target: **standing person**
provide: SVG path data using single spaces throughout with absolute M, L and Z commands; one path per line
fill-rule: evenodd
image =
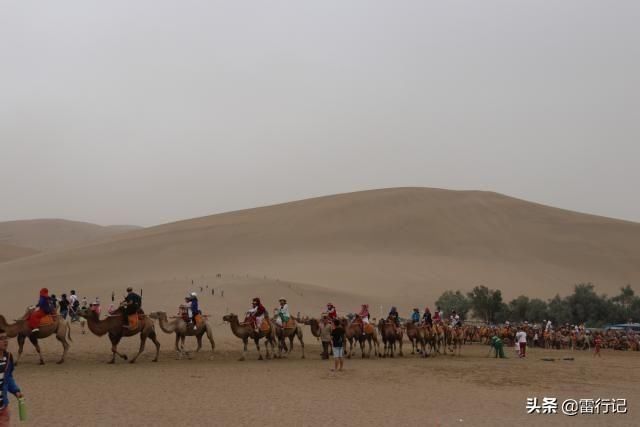
M 600 333 L 596 334 L 594 341 L 594 352 L 593 356 L 596 357 L 601 357 L 601 352 L 600 352 L 602 341 Z
M 493 336 L 491 340 L 491 345 L 492 347 L 495 351 L 495 357 L 498 358 L 506 358 L 503 348 L 503 343 L 501 339 L 496 336 Z
M 5 330 L 0 329 L 0 427 L 8 427 L 10 424 L 9 403 L 8 394 L 10 393 L 15 395 L 18 399 L 22 399 L 23 396 L 20 389 L 16 383 L 13 376 L 14 365 L 12 355 L 8 351 L 8 337 Z
M 80 303 L 77 295 L 75 290 L 71 290 L 69 299 L 70 301 L 70 307 L 71 321 L 78 321 L 78 315 L 77 313 L 80 307 Z
M 329 351 L 331 348 L 332 334 L 331 336 L 332 330 L 332 326 L 325 315 L 323 315 L 320 333 L 320 337 L 322 345 L 323 350 L 322 355 L 322 359 L 325 360 L 329 359 Z
M 60 311 L 59 311 L 62 318 L 66 320 L 69 312 L 69 307 L 70 303 L 65 293 L 63 293 L 59 302 Z
M 57 298 L 55 294 L 52 294 L 50 297 L 50 303 L 52 308 L 52 312 L 56 312 L 58 307 L 58 302 Z
M 344 355 L 344 340 L 345 332 L 344 328 L 340 325 L 340 321 L 337 319 L 333 319 L 334 328 L 331 333 L 333 350 L 334 360 L 334 369 L 331 371 L 343 371 Z
M 89 304 L 87 299 L 86 296 L 82 298 L 81 306 L 81 309 L 85 309 L 89 308 Z
M 520 328 L 519 326 L 518 331 L 516 334 L 516 341 L 519 345 L 519 357 L 522 358 L 526 357 L 526 352 L 527 338 L 526 333 L 521 326 Z

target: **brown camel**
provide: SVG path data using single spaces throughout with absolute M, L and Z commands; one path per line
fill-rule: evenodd
M 366 357 L 370 358 L 372 349 L 374 350 L 374 355 L 379 357 L 379 342 L 376 330 L 373 324 L 370 332 L 366 332 L 364 329 L 364 323 L 357 318 L 352 321 L 345 318 L 340 319 L 342 325 L 345 330 L 345 337 L 349 343 L 349 350 L 347 353 L 347 358 L 351 358 L 354 352 L 355 342 L 360 343 L 361 355 L 362 359 Z M 365 343 L 368 343 L 368 352 L 365 357 Z
M 29 309 L 23 318 L 18 320 L 12 324 L 7 323 L 6 318 L 0 314 L 0 328 L 5 330 L 9 338 L 17 337 L 19 348 L 18 353 L 18 357 L 15 363 L 18 366 L 24 347 L 25 339 L 28 338 L 35 348 L 38 354 L 40 364 L 44 366 L 44 361 L 42 356 L 40 347 L 38 343 L 38 339 L 43 339 L 55 334 L 57 340 L 60 341 L 63 347 L 63 353 L 61 359 L 56 363 L 60 364 L 64 362 L 67 353 L 70 346 L 67 340 L 72 341 L 70 333 L 70 328 L 67 322 L 59 315 L 53 314 L 53 323 L 49 325 L 43 325 L 39 327 L 39 332 L 32 334 L 27 319 L 33 309 Z
M 445 352 L 440 350 L 445 346 L 445 327 L 442 323 L 438 322 L 433 324 L 432 330 L 433 338 L 433 347 L 435 351 L 434 354 L 437 353 L 443 354 Z
M 310 327 L 312 335 L 318 339 L 320 338 L 321 333 L 321 329 L 320 324 L 318 320 L 314 318 L 307 318 L 302 321 L 305 325 L 311 326 Z
M 447 325 L 445 328 L 445 339 L 450 352 L 455 356 L 457 349 L 457 355 L 461 357 L 461 349 L 464 342 L 464 331 L 462 327 L 457 326 Z
M 275 332 L 278 339 L 279 347 L 279 357 L 282 357 L 282 352 L 283 350 L 290 354 L 293 349 L 294 338 L 297 337 L 300 342 L 302 350 L 302 359 L 305 359 L 305 352 L 302 327 L 297 324 L 295 319 L 291 318 L 285 325 L 279 326 L 276 322 L 272 322 L 272 328 L 275 328 Z M 289 345 L 288 350 L 286 343 L 287 337 L 289 340 Z
M 378 327 L 384 346 L 384 350 L 383 357 L 389 357 L 393 358 L 395 354 L 396 342 L 399 347 L 399 356 L 403 356 L 402 348 L 403 332 L 401 328 L 396 325 L 394 321 L 390 320 L 380 319 Z
M 422 340 L 423 338 L 419 330 L 419 325 L 415 323 L 411 319 L 405 323 L 405 329 L 407 337 L 412 345 L 412 349 L 411 354 L 415 354 L 416 349 L 419 353 L 424 346 Z M 420 346 L 420 348 L 417 347 Z
M 276 341 L 275 328 L 270 325 L 269 331 L 264 331 L 260 330 L 257 334 L 253 326 L 247 323 L 240 323 L 237 315 L 232 313 L 227 315 L 223 316 L 223 320 L 229 322 L 233 334 L 242 340 L 244 345 L 243 350 L 243 354 L 239 360 L 244 362 L 247 349 L 248 339 L 250 338 L 254 340 L 259 356 L 259 360 L 263 360 L 260 348 L 259 340 L 263 338 L 266 340 L 265 347 L 266 354 L 265 357 L 270 360 L 269 346 L 270 344 L 272 353 L 275 353 L 275 343 Z
M 152 361 L 157 363 L 160 349 L 160 344 L 157 339 L 154 322 L 151 318 L 145 315 L 141 315 L 136 326 L 130 329 L 124 327 L 124 315 L 120 314 L 109 316 L 102 320 L 99 319 L 99 315 L 93 311 L 86 308 L 78 310 L 78 315 L 86 319 L 89 331 L 98 336 L 108 335 L 112 345 L 111 349 L 112 353 L 112 358 L 108 363 L 113 364 L 117 355 L 123 359 L 128 360 L 127 356 L 117 351 L 118 344 L 123 337 L 131 337 L 140 334 L 140 345 L 138 353 L 131 359 L 130 363 L 134 363 L 144 350 L 147 338 L 149 338 L 156 345 L 156 352 L 155 357 Z
M 200 351 L 202 347 L 202 340 L 205 333 L 211 345 L 211 358 L 213 358 L 213 353 L 215 349 L 215 344 L 212 333 L 212 329 L 207 320 L 205 320 L 194 329 L 193 324 L 185 322 L 182 318 L 176 318 L 169 322 L 166 312 L 159 311 L 150 313 L 149 317 L 158 321 L 161 330 L 167 334 L 171 334 L 175 333 L 175 349 L 179 360 L 185 355 L 189 358 L 189 353 L 184 350 L 184 342 L 186 337 L 191 336 L 195 336 L 197 340 L 197 347 L 196 352 Z

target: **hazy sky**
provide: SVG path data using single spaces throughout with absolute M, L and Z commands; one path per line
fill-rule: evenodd
M 6 1 L 0 2 L 0 220 L 57 216 L 100 223 L 153 224 L 311 196 L 382 187 L 413 186 L 491 190 L 564 208 L 640 221 L 640 2 L 636 0 L 440 1 L 300 1 L 57 1 L 42 2 Z

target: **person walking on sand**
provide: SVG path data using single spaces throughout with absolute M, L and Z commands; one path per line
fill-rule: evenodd
M 339 319 L 333 319 L 334 328 L 331 333 L 333 350 L 334 360 L 334 369 L 331 371 L 343 371 L 344 356 L 344 352 L 345 330 L 341 325 Z
M 8 397 L 9 393 L 14 394 L 18 399 L 22 399 L 23 395 L 20 390 L 13 377 L 14 364 L 12 355 L 8 351 L 8 337 L 5 330 L 0 329 L 0 427 L 8 427 L 10 424 L 9 401 Z
M 602 341 L 600 334 L 598 334 L 595 336 L 594 343 L 594 352 L 593 356 L 596 357 L 601 357 L 601 351 L 600 353 Z
M 518 331 L 516 334 L 516 342 L 518 343 L 519 347 L 519 357 L 522 358 L 526 357 L 526 353 L 527 337 L 526 333 L 523 329 L 522 327 L 518 327 Z

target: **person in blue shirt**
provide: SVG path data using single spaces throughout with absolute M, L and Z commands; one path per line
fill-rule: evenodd
M 197 329 L 196 318 L 197 315 L 200 314 L 198 298 L 196 292 L 191 292 L 189 300 L 190 300 L 191 308 L 192 319 L 191 319 L 194 325 L 193 328 L 195 330 Z
M 411 319 L 414 324 L 419 324 L 420 322 L 420 317 L 421 319 L 420 313 L 418 308 L 414 308 L 411 317 Z
M 10 423 L 8 406 L 9 402 L 8 397 L 9 393 L 14 394 L 17 398 L 21 399 L 23 396 L 20 389 L 13 378 L 14 365 L 12 355 L 7 351 L 8 345 L 8 337 L 5 331 L 0 328 L 0 426 L 8 426 Z

